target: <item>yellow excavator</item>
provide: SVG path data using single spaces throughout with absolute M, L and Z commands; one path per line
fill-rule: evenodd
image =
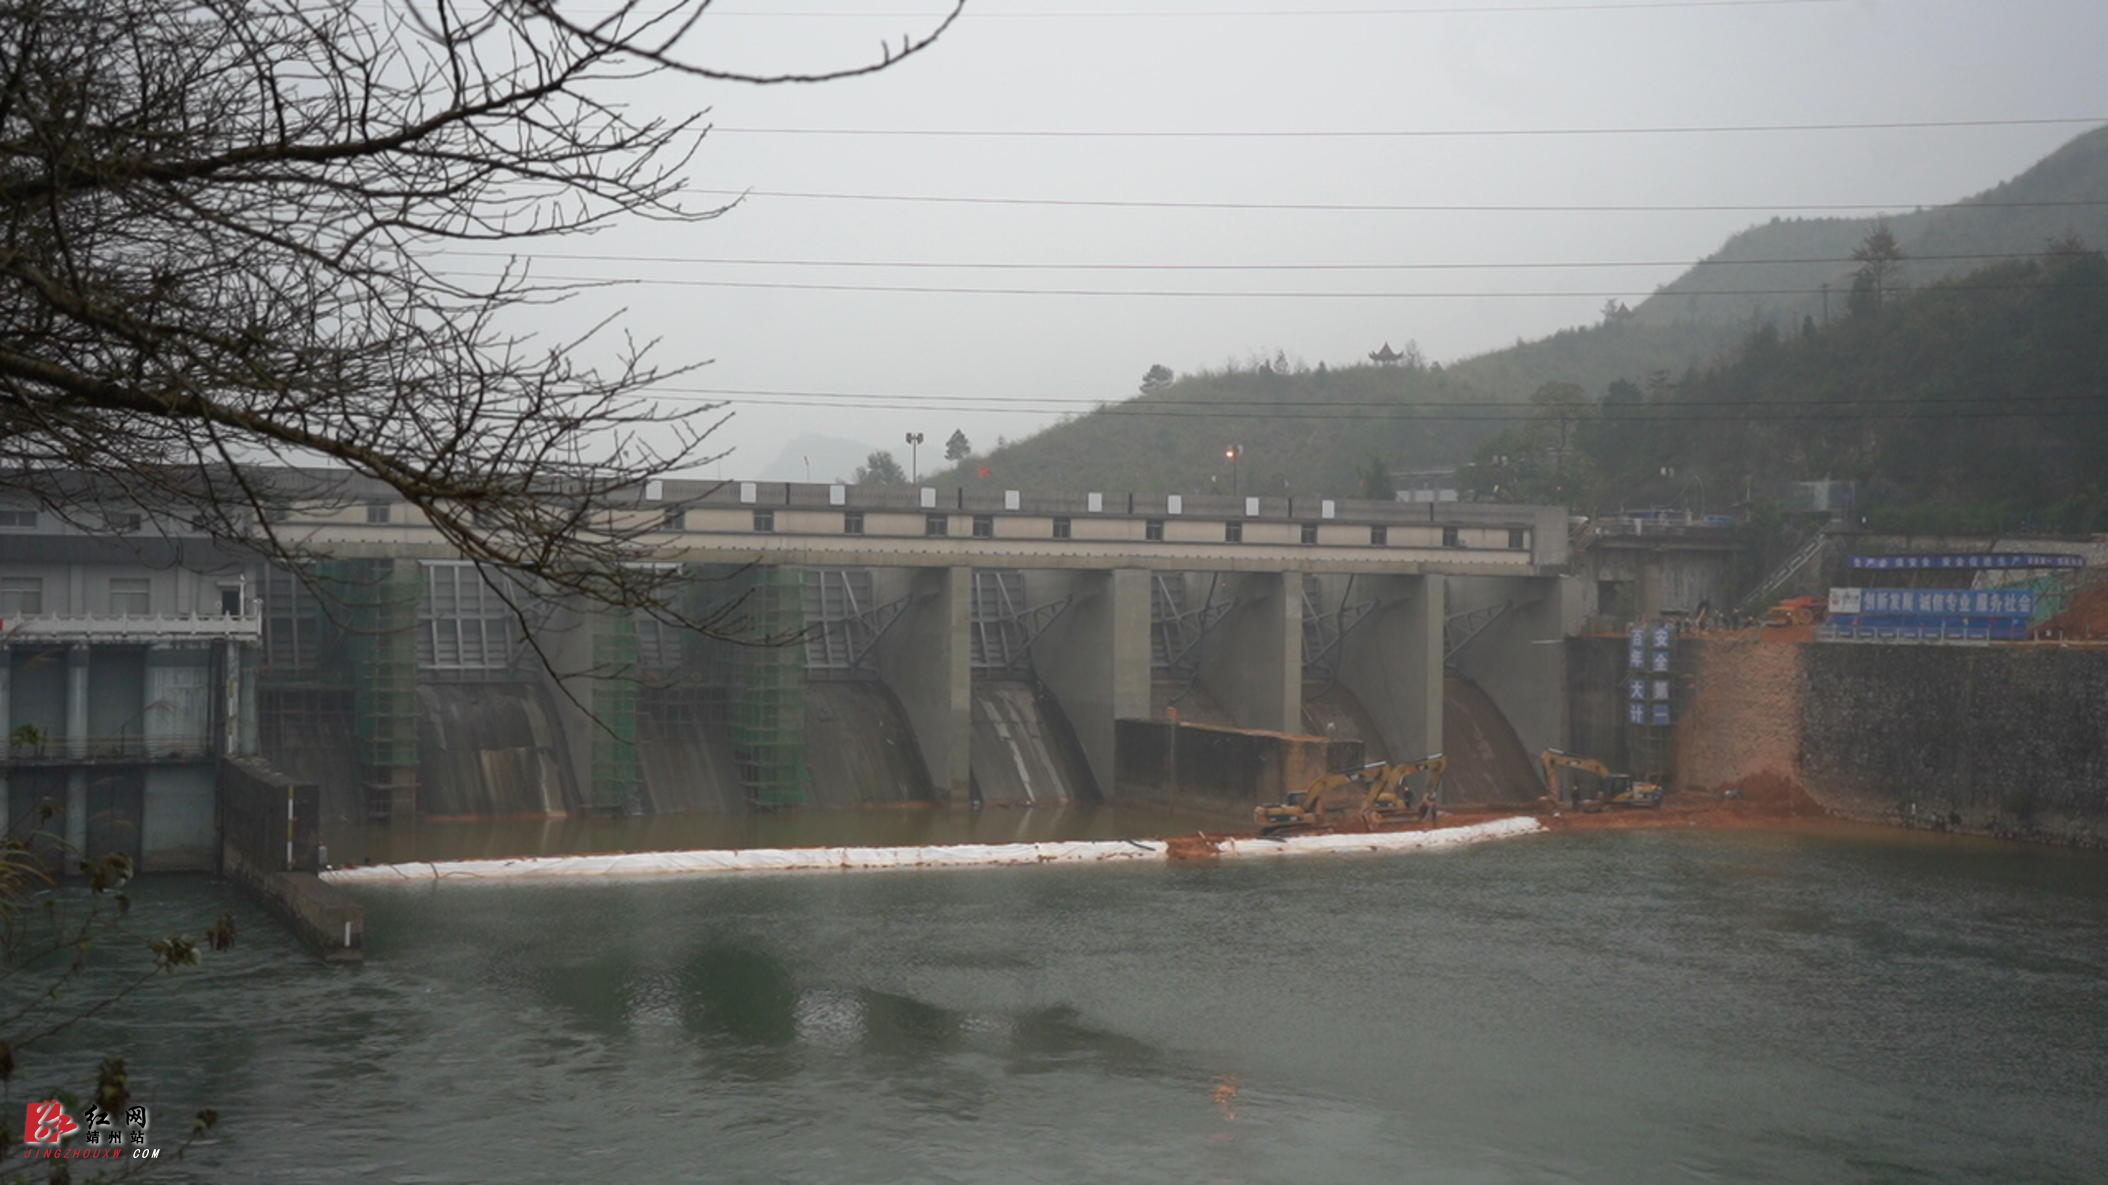
M 1365 786 L 1374 781 L 1385 765 L 1377 761 L 1352 772 L 1328 773 L 1319 777 L 1302 791 L 1291 791 L 1284 802 L 1263 804 L 1254 808 L 1254 819 L 1264 834 L 1275 834 L 1287 830 L 1313 828 L 1321 825 L 1325 799 L 1334 792 L 1343 788 Z
M 1415 816 L 1415 796 L 1406 786 L 1414 775 L 1426 773 L 1426 780 L 1416 800 L 1423 805 L 1438 795 L 1446 770 L 1446 757 L 1440 753 L 1418 760 L 1386 766 L 1371 779 L 1370 791 L 1361 808 L 1361 816 L 1372 830 L 1384 825 L 1411 821 Z
M 1560 769 L 1593 775 L 1599 782 L 1595 795 L 1587 798 L 1581 796 L 1578 783 L 1573 790 L 1572 803 L 1575 809 L 1586 812 L 1597 811 L 1610 807 L 1629 808 L 1660 808 L 1664 790 L 1659 784 L 1612 771 L 1600 761 L 1568 754 L 1558 749 L 1546 749 L 1540 757 L 1547 795 L 1556 808 L 1561 801 Z
M 1323 827 L 1327 821 L 1326 801 L 1342 789 L 1357 788 L 1363 791 L 1356 807 L 1328 812 L 1332 821 L 1359 816 L 1372 827 L 1409 818 L 1414 799 L 1405 784 L 1412 776 L 1425 772 L 1430 776 L 1422 797 L 1439 789 L 1447 759 L 1439 754 L 1418 761 L 1390 765 L 1380 762 L 1372 763 L 1352 772 L 1323 774 L 1302 791 L 1291 792 L 1285 801 L 1261 805 L 1254 809 L 1254 819 L 1264 835 Z

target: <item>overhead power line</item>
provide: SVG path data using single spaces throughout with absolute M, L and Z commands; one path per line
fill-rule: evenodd
M 1381 17 L 1404 16 L 1595 13 L 1627 11 L 1729 9 L 1824 6 L 1838 4 L 1845 0 L 1633 0 L 1622 2 L 1396 6 L 1359 8 L 1263 9 L 1215 9 L 1037 10 L 991 11 L 970 6 L 962 15 L 961 20 L 1053 19 L 1324 18 Z M 717 17 L 763 17 L 935 19 L 946 15 L 942 10 L 759 10 L 713 9 L 710 15 Z
M 1179 398 L 1161 394 L 1123 401 L 1102 396 L 1027 395 L 1012 397 L 1019 403 L 1097 407 L 1126 407 L 1137 403 L 1153 408 L 1241 409 L 1265 413 L 1268 408 L 1291 411 L 1327 410 L 1336 408 L 1515 410 L 1538 416 L 1553 409 L 1530 400 L 1464 399 L 1440 400 L 1330 400 L 1314 404 L 1308 398 L 1278 399 Z M 1898 407 L 1999 405 L 2017 402 L 2061 405 L 2108 402 L 2108 395 L 2084 395 L 2029 396 L 2018 400 L 1996 395 L 1949 397 L 1934 401 L 1905 397 L 1815 398 L 1686 400 L 1638 405 L 1589 403 L 1584 410 L 1591 414 L 1633 408 L 1637 418 L 1652 418 L 1652 412 L 1664 409 Z M 719 402 L 721 397 L 774 397 L 870 402 L 903 410 L 923 402 L 958 401 L 1001 404 L 1004 397 L 988 395 L 954 395 L 672 386 L 653 388 L 653 397 Z
M 1342 139 L 1478 138 L 1757 134 L 1850 131 L 1948 129 L 2070 125 L 2108 122 L 2108 115 L 2095 115 L 1982 119 L 1732 124 L 1456 129 L 1002 129 L 745 127 L 717 125 L 710 129 L 713 134 L 809 136 L 1036 139 L 1067 138 L 1168 139 Z
M 1435 213 L 1667 213 L 1692 212 L 1765 213 L 1794 212 L 1892 212 L 1934 208 L 1948 210 L 2092 207 L 2108 205 L 2108 199 L 1880 203 L 1821 203 L 1799 202 L 1738 203 L 1607 203 L 1587 204 L 1271 202 L 1211 200 L 1150 200 L 889 194 L 751 189 L 693 188 L 685 192 L 715 197 L 942 204 L 1143 209 Z
M 644 397 L 663 402 L 724 406 L 822 408 L 851 410 L 1058 417 L 1088 410 L 1104 416 L 1208 420 L 1267 420 L 1283 423 L 1360 423 L 1383 422 L 1521 424 L 1548 417 L 1550 410 L 1533 402 L 1512 400 L 1360 401 L 1314 404 L 1301 400 L 1218 400 L 1153 397 L 1120 401 L 1079 397 L 894 395 L 858 392 L 788 391 L 730 388 L 668 387 L 644 393 Z M 2003 399 L 1991 396 L 1920 400 L 1904 398 L 1744 400 L 1698 400 L 1646 405 L 1594 404 L 1576 409 L 1571 421 L 1619 424 L 1977 420 L 2098 416 L 2108 404 L 2108 398 L 2094 394 Z
M 887 285 L 817 282 L 758 281 L 616 276 L 539 275 L 525 278 L 546 285 L 613 286 L 648 286 L 916 295 L 954 295 L 1182 299 L 1267 299 L 1284 300 L 1617 298 L 1654 296 L 1657 290 L 1617 289 L 1561 290 L 1323 291 L 1234 291 L 1150 289 L 1050 288 L 930 285 Z M 1820 288 L 1739 288 L 1703 290 L 1674 290 L 1666 296 L 1818 296 Z M 1978 284 L 1957 283 L 1939 285 L 1942 291 L 1998 291 L 2038 289 L 2046 284 Z M 449 274 L 471 278 L 523 278 L 497 273 L 456 271 Z
M 1592 415 L 1573 417 L 1574 421 L 1621 424 L 1662 424 L 1689 423 L 1717 425 L 1733 422 L 1807 422 L 1957 420 L 1962 421 L 2026 418 L 2067 418 L 2102 415 L 2102 400 L 2092 396 L 2090 405 L 2044 409 L 1980 408 L 1963 410 L 1907 408 L 1861 413 L 1813 409 L 1776 412 L 1753 408 L 1733 414 L 1663 414 L 1667 406 L 1651 414 L 1595 411 Z M 1264 419 L 1279 423 L 1378 422 L 1522 424 L 1533 421 L 1534 415 L 1518 410 L 1511 413 L 1419 412 L 1410 407 L 1331 414 L 1312 408 L 1291 412 L 1237 410 L 1239 405 L 1209 409 L 1159 409 L 1115 403 L 1096 412 L 1103 416 L 1169 419 L 1238 420 Z M 934 410 L 825 400 L 783 400 L 764 403 L 730 398 L 707 401 L 718 406 L 748 402 L 754 406 L 839 408 L 854 407 L 866 410 Z M 1025 407 L 1009 404 L 958 406 L 935 409 L 955 413 L 1028 415 L 1044 417 L 1070 414 L 1074 409 Z M 659 396 L 675 402 L 686 401 L 671 396 Z
M 465 257 L 722 266 L 760 266 L 810 268 L 956 270 L 1147 271 L 1199 272 L 1501 270 L 1755 266 L 1859 263 L 1853 256 L 1815 256 L 1761 259 L 1524 261 L 1376 263 L 1136 263 L 1110 262 L 871 260 L 716 257 L 541 251 L 510 251 L 448 247 L 430 254 Z M 1910 255 L 1909 262 L 2040 259 L 2051 252 L 1987 252 Z

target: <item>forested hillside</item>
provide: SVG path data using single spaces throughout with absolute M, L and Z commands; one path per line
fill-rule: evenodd
M 2003 263 L 1900 295 L 1819 328 L 1784 335 L 1766 325 L 1730 360 L 1672 385 L 1616 384 L 1599 400 L 1577 390 L 1548 393 L 1532 421 L 1486 440 L 1462 478 L 1478 495 L 1558 500 L 1593 511 L 1666 502 L 1736 511 L 1763 504 L 1763 491 L 1784 480 L 1839 479 L 1861 483 L 1863 511 L 1874 526 L 1908 529 L 2108 531 L 2108 258 L 2069 240 L 2043 258 Z
M 2077 137 L 2017 177 L 1957 204 L 1877 218 L 1774 219 L 1735 236 L 1715 253 L 1633 309 L 1638 322 L 1659 326 L 1682 323 L 1740 327 L 1765 321 L 1791 331 L 1806 317 L 1824 318 L 1826 284 L 1828 312 L 1832 318 L 1844 314 L 1859 263 L 1850 257 L 1869 235 L 1886 226 L 1906 258 L 1898 282 L 1913 288 L 1977 271 L 2001 256 L 2040 252 L 2050 241 L 2074 235 L 2091 244 L 2108 243 L 2108 127 Z
M 1870 236 L 1887 229 L 1895 254 L 1883 264 L 1882 294 L 1861 293 L 1859 301 L 1897 300 L 1946 279 L 1944 302 L 1965 298 L 1952 281 L 1984 267 L 1988 257 L 2039 256 L 2052 240 L 2073 236 L 2091 246 L 2108 240 L 2108 128 L 2079 137 L 2023 174 L 1960 205 L 1876 219 L 1777 220 L 1734 237 L 1714 256 L 1629 313 L 1442 367 L 1417 363 L 1304 368 L 1279 362 L 1157 378 L 1135 395 L 972 459 L 933 481 L 987 482 L 1007 487 L 1199 492 L 1236 483 L 1245 493 L 1381 493 L 1377 471 L 1463 464 L 1490 438 L 1529 414 L 1532 400 L 1602 400 L 1616 383 L 1619 399 L 1674 389 L 1768 324 L 1783 341 L 1825 322 L 1821 285 L 1830 284 L 1828 323 L 1834 329 L 1852 318 L 1855 283 Z M 1791 290 L 1791 296 L 1727 296 L 1754 290 Z M 2005 283 L 2014 273 L 1994 270 L 1978 283 Z M 1861 358 L 1856 382 L 1874 381 Z M 1224 453 L 1233 445 L 1242 450 L 1234 467 Z
M 1524 400 L 1551 376 L 1576 376 L 1596 389 L 1620 375 L 1647 373 L 1669 363 L 1679 371 L 1736 340 L 1733 333 L 1710 326 L 1648 327 L 1629 323 L 1566 332 L 1446 368 L 1419 363 L 1303 368 L 1268 363 L 1185 376 L 978 458 L 967 469 L 935 478 L 947 483 L 986 465 L 992 481 L 1008 487 L 1228 493 L 1233 480 L 1244 493 L 1356 493 L 1362 486 L 1357 472 L 1376 458 L 1379 468 L 1454 466 L 1515 413 L 1488 404 Z M 1224 454 L 1232 446 L 1242 451 L 1235 467 Z

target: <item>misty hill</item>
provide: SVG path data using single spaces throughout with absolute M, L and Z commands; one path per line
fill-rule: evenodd
M 1898 529 L 2101 531 L 2108 523 L 2108 261 L 2098 251 L 2067 251 L 2035 259 L 2007 261 L 1888 299 L 1880 306 L 1786 335 L 1764 326 L 1730 359 L 1651 393 L 1621 385 L 1610 399 L 1541 406 L 1534 420 L 1490 438 L 1462 477 L 1465 488 L 1487 493 L 1495 483 L 1524 500 L 1555 497 L 1583 510 L 1662 504 L 1740 511 L 1744 493 L 1788 480 L 1837 479 L 1860 483 L 1860 509 L 1874 526 Z
M 2041 204 L 2108 200 L 2108 126 L 2082 134 L 2013 179 L 1953 205 L 1879 217 L 1851 218 L 1776 219 L 1733 236 L 1722 248 L 1635 308 L 1636 320 L 1649 325 L 1688 323 L 1747 326 L 1768 322 L 1790 331 L 1807 316 L 1823 319 L 1822 285 L 1828 285 L 1830 317 L 1842 315 L 1856 266 L 1849 255 L 1878 227 L 1885 224 L 1906 254 L 1902 282 L 1913 288 L 1977 271 L 2000 256 L 2041 252 L 2049 242 L 2072 234 L 2090 245 L 2108 244 L 2108 205 Z
M 1668 369 L 1678 373 L 1716 355 L 1741 336 L 1735 329 L 1704 325 L 1645 326 L 1629 323 L 1571 330 L 1447 367 L 1425 365 L 1361 366 L 1288 370 L 1270 366 L 1203 372 L 1182 377 L 1165 388 L 1101 408 L 973 460 L 990 468 L 990 478 L 964 477 L 963 482 L 1011 488 L 1056 488 L 1151 492 L 1229 492 L 1233 477 L 1244 494 L 1325 493 L 1352 495 L 1358 488 L 1356 469 L 1378 456 L 1388 468 L 1446 467 L 1462 461 L 1483 438 L 1507 424 L 1512 413 L 1487 409 L 1487 401 L 1524 400 L 1547 380 L 1573 381 L 1595 392 L 1617 378 Z M 1244 450 L 1234 470 L 1224 454 L 1231 445 Z M 955 471 L 932 478 L 948 484 L 962 477 Z
M 1262 367 L 1201 372 L 1060 424 L 971 461 L 992 471 L 984 480 L 970 469 L 934 474 L 927 480 L 1008 487 L 1190 492 L 1227 487 L 1233 476 L 1224 448 L 1243 446 L 1235 478 L 1245 493 L 1355 493 L 1358 470 L 1374 455 L 1391 469 L 1460 465 L 1483 442 L 1524 413 L 1485 404 L 1523 404 L 1548 383 L 1571 383 L 1598 400 L 1614 380 L 1660 388 L 1718 360 L 1766 321 L 1796 333 L 1805 315 L 1820 315 L 1819 285 L 1832 284 L 1832 320 L 1843 318 L 1854 265 L 1731 262 L 1779 259 L 1845 259 L 1879 223 L 1872 219 L 1780 219 L 1734 236 L 1709 262 L 1693 268 L 1627 317 L 1558 333 L 1447 366 Z M 2007 206 L 1999 203 L 2099 201 L 2108 196 L 2108 128 L 2081 135 L 2021 175 L 1960 205 L 1910 213 L 1886 220 L 1906 254 L 1900 277 L 1906 289 L 1983 267 L 1985 259 L 1934 260 L 1935 255 L 2022 255 L 2041 252 L 2049 240 L 2074 232 L 2089 245 L 2108 244 L 2108 206 Z M 1748 298 L 1694 293 L 1793 288 L 1806 297 Z

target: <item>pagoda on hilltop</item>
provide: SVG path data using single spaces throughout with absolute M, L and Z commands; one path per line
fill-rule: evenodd
M 1379 350 L 1367 355 L 1370 360 L 1380 366 L 1393 366 L 1404 360 L 1406 356 L 1393 350 L 1387 340 Z

